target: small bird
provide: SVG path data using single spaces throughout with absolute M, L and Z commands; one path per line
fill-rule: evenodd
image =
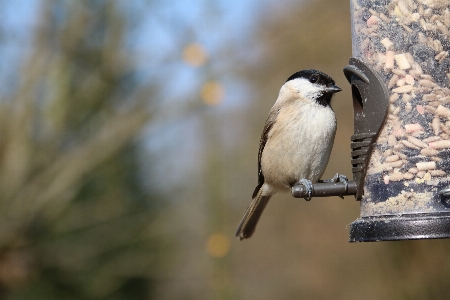
M 333 182 L 347 180 L 345 176 L 337 174 L 330 180 L 319 180 L 324 172 L 329 160 L 336 131 L 336 118 L 330 104 L 333 94 L 341 90 L 330 76 L 317 70 L 310 69 L 297 72 L 290 76 L 281 88 L 279 95 L 274 105 L 271 109 L 261 137 L 258 156 L 258 183 L 252 196 L 252 201 L 245 213 L 236 231 L 235 235 L 241 240 L 251 237 L 263 211 L 272 195 L 279 191 L 287 191 L 299 182 L 305 186 L 308 191 L 308 195 L 305 199 L 310 200 L 313 182 Z

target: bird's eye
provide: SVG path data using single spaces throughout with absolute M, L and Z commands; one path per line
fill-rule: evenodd
M 312 75 L 309 80 L 312 84 L 313 83 L 317 82 L 318 78 L 318 76 L 316 75 Z

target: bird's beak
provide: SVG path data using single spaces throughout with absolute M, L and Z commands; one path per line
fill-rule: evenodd
M 326 86 L 325 91 L 326 93 L 331 94 L 336 93 L 342 91 L 342 89 L 334 85 L 331 86 L 327 87 Z

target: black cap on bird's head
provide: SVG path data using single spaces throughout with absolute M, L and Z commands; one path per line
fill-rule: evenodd
M 309 81 L 310 83 L 318 85 L 323 86 L 323 94 L 315 100 L 319 103 L 324 106 L 329 105 L 333 94 L 341 91 L 341 88 L 337 87 L 333 79 L 328 75 L 320 71 L 312 69 L 304 70 L 295 73 L 288 78 L 286 82 L 299 78 L 305 79 Z

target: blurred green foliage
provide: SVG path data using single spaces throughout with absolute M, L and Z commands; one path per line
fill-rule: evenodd
M 164 246 L 161 239 L 149 229 L 156 216 L 155 209 L 161 206 L 161 197 L 147 192 L 142 184 L 138 157 L 139 131 L 151 120 L 152 92 L 140 87 L 125 51 L 125 20 L 114 1 L 43 1 L 31 53 L 23 64 L 17 91 L 0 103 L 0 298 L 5 299 L 150 299 L 153 293 L 159 254 Z

